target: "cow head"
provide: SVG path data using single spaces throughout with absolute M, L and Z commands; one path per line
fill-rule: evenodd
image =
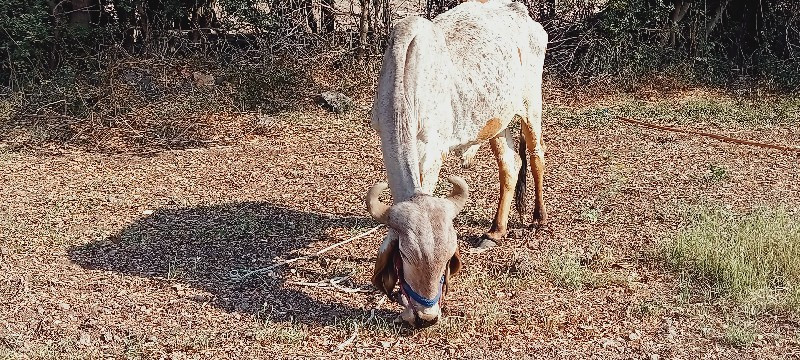
M 453 176 L 448 179 L 453 185 L 453 190 L 447 198 L 441 198 L 419 193 L 408 200 L 389 206 L 379 201 L 378 196 L 389 187 L 386 183 L 377 183 L 368 193 L 366 199 L 367 209 L 375 220 L 387 225 L 388 233 L 378 251 L 372 282 L 377 288 L 393 298 L 405 308 L 397 320 L 419 327 L 429 326 L 437 322 L 441 313 L 440 304 L 441 297 L 446 293 L 449 279 L 460 270 L 461 264 L 456 231 L 453 226 L 453 220 L 462 209 L 468 199 L 468 187 L 465 181 L 459 177 Z M 398 293 L 393 294 L 393 290 L 399 282 L 400 287 Z

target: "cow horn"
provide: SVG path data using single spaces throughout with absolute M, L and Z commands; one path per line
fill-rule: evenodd
M 456 176 L 449 176 L 448 181 L 454 186 L 450 194 L 447 199 L 453 202 L 456 207 L 456 214 L 460 212 L 463 208 L 467 201 L 469 194 L 469 188 L 466 182 L 463 178 Z
M 379 200 L 379 195 L 388 188 L 388 184 L 385 182 L 378 182 L 368 192 L 366 198 L 366 204 L 367 210 L 375 220 L 382 224 L 386 224 L 388 217 L 388 211 L 390 207 Z

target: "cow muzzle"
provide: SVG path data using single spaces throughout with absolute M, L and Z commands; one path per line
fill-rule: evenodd
M 431 308 L 424 309 L 418 311 L 414 309 L 413 306 L 407 306 L 404 310 L 394 321 L 399 324 L 403 324 L 412 328 L 421 329 L 431 326 L 437 323 L 441 317 L 441 313 L 438 305 Z

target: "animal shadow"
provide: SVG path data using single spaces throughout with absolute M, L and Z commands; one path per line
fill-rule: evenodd
M 164 208 L 134 222 L 115 234 L 103 240 L 72 248 L 69 252 L 70 259 L 84 268 L 118 272 L 123 274 L 176 282 L 207 291 L 213 295 L 212 304 L 226 310 L 254 314 L 269 312 L 270 319 L 277 321 L 298 320 L 302 322 L 329 325 L 335 323 L 335 319 L 364 317 L 366 310 L 332 302 L 321 302 L 299 291 L 285 287 L 285 267 L 276 268 L 274 276 L 253 276 L 245 280 L 232 280 L 231 274 L 270 266 L 280 259 L 296 258 L 310 243 L 328 239 L 327 230 L 337 228 L 369 227 L 373 223 L 366 217 L 334 217 L 293 210 L 263 202 L 243 202 L 189 208 Z M 302 270 L 308 278 L 324 276 L 311 270 Z M 361 287 L 366 284 L 350 284 Z

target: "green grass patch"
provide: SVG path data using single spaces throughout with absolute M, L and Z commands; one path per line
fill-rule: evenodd
M 483 304 L 475 304 L 475 306 L 464 309 L 463 313 L 459 315 L 444 315 L 436 325 L 424 329 L 420 331 L 420 336 L 433 339 L 444 338 L 452 339 L 459 338 L 468 337 L 472 334 L 480 334 L 491 333 L 500 327 L 504 327 L 512 324 L 512 317 L 511 312 L 505 305 L 494 302 L 490 302 Z
M 705 177 L 709 182 L 718 182 L 723 181 L 729 178 L 728 172 L 724 166 L 714 164 L 710 164 L 708 168 L 708 172 Z
M 582 211 L 580 215 L 581 219 L 587 222 L 592 223 L 596 223 L 599 221 L 600 217 L 600 210 L 594 207 L 587 207 L 582 210 Z
M 613 116 L 619 115 L 666 124 L 691 125 L 699 123 L 708 123 L 725 127 L 763 127 L 780 125 L 787 126 L 800 122 L 800 96 L 764 96 L 756 97 L 708 92 L 695 92 L 677 97 L 670 97 L 659 99 L 642 100 L 631 97 L 625 97 L 615 100 L 609 104 L 598 104 L 582 107 L 574 107 L 555 104 L 550 106 L 545 106 L 543 117 L 568 128 L 583 128 L 594 129 L 617 123 Z
M 556 105 L 544 108 L 543 119 L 554 119 L 563 126 L 567 128 L 583 128 L 596 129 L 604 127 L 611 123 L 613 119 L 609 109 L 604 107 L 573 108 L 568 106 Z
M 267 345 L 275 343 L 288 344 L 302 344 L 308 336 L 307 332 L 301 325 L 290 322 L 277 322 L 267 318 L 254 330 L 255 340 L 258 342 Z
M 752 346 L 757 339 L 757 330 L 752 325 L 746 324 L 734 324 L 728 326 L 725 330 L 723 336 L 723 342 L 731 346 L 739 348 L 744 348 Z
M 693 213 L 691 224 L 677 235 L 676 239 L 664 243 L 662 250 L 666 261 L 675 269 L 695 281 L 701 281 L 709 284 L 714 295 L 729 298 L 742 305 L 757 311 L 768 309 L 781 309 L 796 312 L 800 311 L 800 238 L 800 222 L 796 214 L 787 209 L 760 209 L 748 214 L 740 215 L 718 208 L 705 208 Z
M 727 126 L 763 126 L 786 125 L 797 123 L 800 119 L 800 97 L 782 97 L 752 98 L 714 94 L 701 94 L 687 96 L 680 99 L 669 99 L 654 101 L 631 100 L 622 102 L 613 107 L 613 112 L 620 115 L 652 120 L 675 123 L 683 125 L 704 122 Z
M 546 275 L 557 286 L 578 290 L 585 288 L 598 288 L 616 286 L 628 286 L 635 277 L 635 273 L 622 269 L 615 269 L 612 265 L 616 262 L 616 258 L 611 248 L 603 246 L 594 245 L 584 250 L 577 249 L 572 251 L 558 252 L 552 253 L 547 260 Z
M 504 271 L 496 269 L 484 269 L 483 272 L 466 274 L 462 276 L 457 277 L 453 285 L 459 289 L 469 289 L 469 291 L 480 291 L 489 293 L 493 293 L 497 291 L 510 291 L 527 289 L 530 285 L 530 280 L 523 275 L 509 271 Z
M 552 255 L 548 261 L 547 274 L 556 285 L 573 289 L 580 289 L 587 285 L 594 283 L 594 276 L 591 270 L 581 264 L 578 254 L 566 252 Z

